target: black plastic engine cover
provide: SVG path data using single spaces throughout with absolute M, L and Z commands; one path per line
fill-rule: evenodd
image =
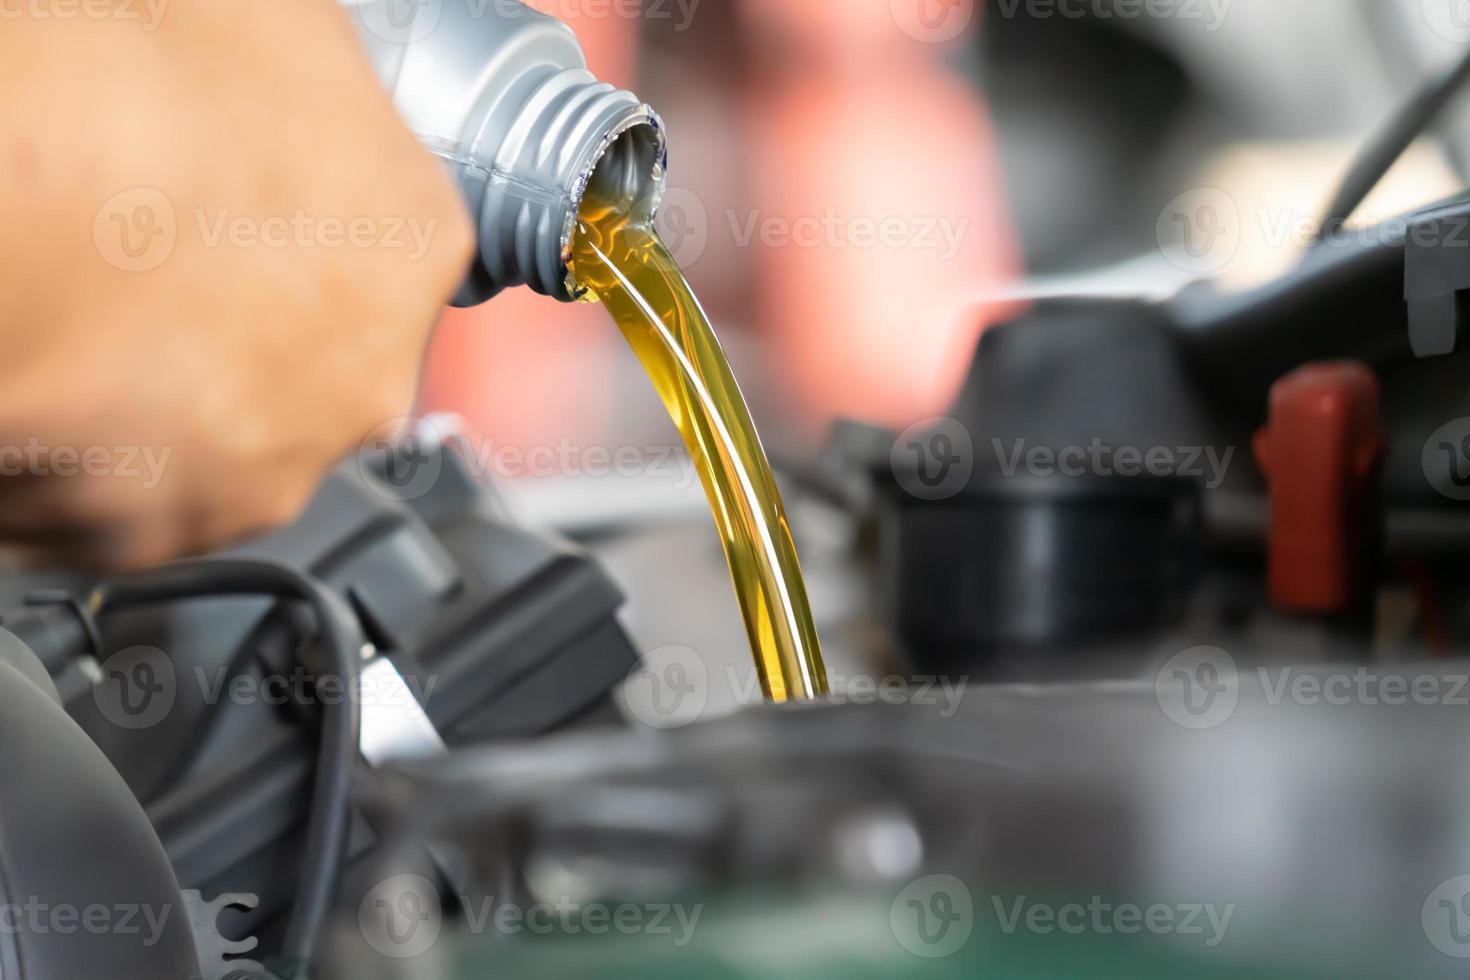
M 439 733 L 450 745 L 536 735 L 562 727 L 607 706 L 607 695 L 638 659 L 615 616 L 623 595 L 600 567 L 570 544 L 523 528 L 511 520 L 491 487 L 473 477 L 458 452 L 438 445 L 412 463 L 433 478 L 397 483 L 387 477 L 390 458 L 352 461 L 328 478 L 296 525 L 234 553 L 278 560 L 322 578 L 349 599 L 378 653 L 390 657 Z M 312 688 L 299 664 L 312 627 L 302 610 L 265 600 L 207 599 L 119 615 L 106 625 L 107 658 L 98 686 L 76 685 L 66 708 L 104 750 L 146 806 L 182 883 L 209 896 L 226 892 L 259 894 L 262 905 L 233 927 L 256 930 L 287 906 L 295 886 L 316 741 Z M 375 838 L 367 824 L 358 820 L 353 852 L 369 849 Z
M 98 749 L 62 710 L 54 688 L 29 651 L 11 634 L 0 629 L 0 976 L 8 980 L 150 980 L 199 977 L 200 971 L 187 915 L 175 876 L 156 834 L 129 788 Z

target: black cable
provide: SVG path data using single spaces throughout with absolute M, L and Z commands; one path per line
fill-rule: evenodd
M 102 659 L 102 643 L 95 624 L 80 600 L 69 590 L 41 590 L 26 595 L 23 606 L 0 614 L 0 625 L 20 638 L 41 662 L 53 678 L 57 677 L 78 658 L 85 655 Z
M 122 607 L 195 598 L 235 595 L 258 595 L 305 600 L 312 607 L 325 648 L 331 659 L 329 669 L 340 677 L 346 691 L 353 691 L 364 641 L 354 614 L 344 600 L 319 581 L 280 563 L 248 559 L 207 559 L 180 563 L 99 585 L 88 598 L 87 609 L 94 619 Z M 299 975 L 311 961 L 319 934 L 333 903 L 349 843 L 352 781 L 359 750 L 360 712 L 355 695 L 324 703 L 319 748 L 309 816 L 302 881 L 288 920 L 282 954 L 289 976 Z
M 1470 51 L 1457 64 L 1441 77 L 1426 86 L 1395 114 L 1386 127 L 1360 151 L 1326 211 L 1313 243 L 1319 244 L 1337 234 L 1352 215 L 1410 146 L 1434 121 L 1470 79 Z

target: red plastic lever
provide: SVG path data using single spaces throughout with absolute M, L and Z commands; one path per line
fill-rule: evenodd
M 1352 361 L 1307 365 L 1277 382 L 1271 391 L 1269 424 L 1255 436 L 1255 456 L 1269 483 L 1268 590 L 1272 604 L 1283 610 L 1320 614 L 1345 612 L 1363 597 L 1371 558 L 1378 538 L 1379 510 L 1378 475 L 1386 441 L 1380 415 L 1380 387 L 1369 367 Z

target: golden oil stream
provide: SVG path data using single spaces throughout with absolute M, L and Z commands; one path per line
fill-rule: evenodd
M 643 366 L 682 437 L 701 478 L 718 528 L 764 695 L 773 702 L 813 699 L 827 692 L 827 681 L 819 644 L 793 539 L 774 476 L 731 368 L 708 319 L 674 259 L 654 229 L 651 212 L 593 182 L 581 206 L 571 268 L 577 286 L 604 303 Z

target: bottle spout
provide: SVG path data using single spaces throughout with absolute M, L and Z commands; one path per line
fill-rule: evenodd
M 533 99 L 514 136 L 503 143 L 495 166 L 482 174 L 470 174 L 470 184 L 483 179 L 483 188 L 471 187 L 468 197 L 478 199 L 479 251 L 475 268 L 455 304 L 475 305 L 506 286 L 524 283 L 536 291 L 566 302 L 579 297 L 570 270 L 578 213 L 590 185 L 597 184 L 637 208 L 655 209 L 664 188 L 667 149 L 662 124 L 655 112 L 630 94 L 595 81 L 584 71 L 576 71 L 577 79 L 557 78 L 549 84 L 568 84 L 568 90 L 549 100 Z
M 666 138 L 658 115 L 632 93 L 599 81 L 588 71 L 581 47 L 569 26 L 515 1 L 487 4 L 474 0 L 346 0 L 370 59 L 410 129 L 451 169 L 478 224 L 478 252 L 454 305 L 476 306 L 505 288 L 521 284 L 565 302 L 577 298 L 569 269 L 577 212 L 590 180 L 609 180 L 638 203 L 655 207 L 665 179 Z

